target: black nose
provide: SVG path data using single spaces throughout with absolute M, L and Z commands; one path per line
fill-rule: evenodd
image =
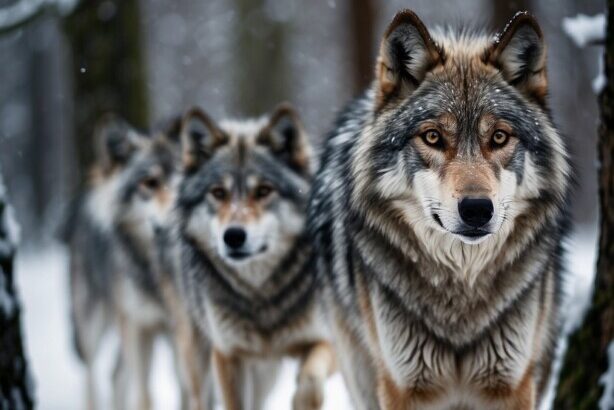
M 225 231 L 223 239 L 227 246 L 233 249 L 237 249 L 241 247 L 245 243 L 246 239 L 246 232 L 243 228 L 239 227 L 231 227 Z
M 494 210 L 492 200 L 485 198 L 465 198 L 459 203 L 458 207 L 460 216 L 464 223 L 474 228 L 479 228 L 487 224 L 491 220 Z

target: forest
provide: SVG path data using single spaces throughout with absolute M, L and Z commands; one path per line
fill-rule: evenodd
M 178 140 L 185 144 L 184 132 L 190 107 L 202 108 L 205 127 L 222 119 L 264 118 L 288 101 L 301 118 L 299 128 L 317 159 L 327 150 L 326 140 L 339 124 L 339 114 L 352 100 L 378 84 L 385 35 L 397 11 L 411 8 L 430 29 L 437 26 L 467 27 L 468 32 L 502 33 L 517 11 L 527 11 L 539 24 L 546 46 L 548 83 L 546 116 L 561 134 L 573 168 L 566 208 L 557 221 L 570 229 L 558 245 L 563 249 L 545 257 L 561 262 L 559 335 L 554 345 L 551 372 L 539 409 L 614 409 L 614 167 L 614 0 L 517 0 L 508 2 L 483 0 L 327 0 L 307 2 L 296 0 L 0 0 L 0 261 L 0 409 L 30 409 L 123 408 L 115 403 L 117 386 L 111 376 L 119 367 L 122 338 L 113 332 L 95 341 L 100 345 L 94 368 L 97 408 L 87 392 L 91 376 L 75 348 L 73 287 L 74 243 L 87 247 L 82 237 L 69 244 L 61 238 L 67 225 L 79 224 L 67 216 L 97 175 L 100 156 L 100 120 L 111 113 L 141 133 L 153 133 L 180 117 Z M 185 408 L 182 386 L 177 387 L 176 352 L 172 336 L 154 339 L 148 387 L 152 401 L 138 408 Z M 276 382 L 261 408 L 290 409 L 304 363 L 284 359 Z M 340 368 L 325 381 L 321 409 L 354 409 L 356 401 Z M 540 176 L 554 184 L 554 173 Z M 223 395 L 216 384 L 216 401 Z M 103 255 L 102 244 L 95 253 Z

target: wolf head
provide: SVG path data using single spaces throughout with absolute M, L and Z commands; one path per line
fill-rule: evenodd
M 180 190 L 179 205 L 182 221 L 182 234 L 194 241 L 201 251 L 248 276 L 263 275 L 286 254 L 303 231 L 310 176 L 310 156 L 307 138 L 297 114 L 288 104 L 280 105 L 270 116 L 256 120 L 215 123 L 199 108 L 191 109 L 184 118 L 181 135 L 185 176 Z
M 96 135 L 98 165 L 94 174 L 92 194 L 89 201 L 90 208 L 102 224 L 127 239 L 136 252 L 147 255 L 154 246 L 156 232 L 165 226 L 175 200 L 176 186 L 178 181 L 179 153 L 178 132 L 173 133 L 172 127 L 149 135 L 140 133 L 122 120 L 108 116 L 97 128 Z
M 410 226 L 430 251 L 441 253 L 441 249 L 457 249 L 459 254 L 475 254 L 471 247 L 500 246 L 511 233 L 530 218 L 529 231 L 542 225 L 563 201 L 567 191 L 570 168 L 564 143 L 551 122 L 547 107 L 546 48 L 540 28 L 534 18 L 525 13 L 518 13 L 499 35 L 493 37 L 478 33 L 440 29 L 430 32 L 412 11 L 403 11 L 398 13 L 386 31 L 381 43 L 372 93 L 371 115 L 357 143 L 353 172 L 357 181 L 353 194 L 355 201 L 384 204 L 394 220 Z

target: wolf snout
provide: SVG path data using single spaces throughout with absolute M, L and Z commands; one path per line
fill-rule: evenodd
M 492 201 L 487 198 L 472 198 L 468 197 L 461 200 L 458 205 L 458 210 L 461 218 L 464 223 L 473 228 L 480 228 L 487 224 L 492 218 L 494 211 L 494 207 Z
M 239 227 L 229 227 L 225 232 L 223 238 L 225 244 L 231 249 L 236 250 L 240 248 L 245 244 L 247 236 L 246 232 L 243 228 Z

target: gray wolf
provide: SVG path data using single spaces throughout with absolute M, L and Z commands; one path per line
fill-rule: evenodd
M 548 380 L 559 324 L 563 245 L 568 223 L 567 205 L 572 173 L 565 142 L 553 124 L 547 102 L 546 46 L 538 22 L 527 13 L 518 13 L 496 37 L 471 30 L 439 29 L 429 30 L 412 11 L 399 11 L 382 38 L 373 86 L 343 112 L 327 140 L 321 168 L 316 176 L 309 207 L 309 229 L 313 237 L 318 267 L 326 286 L 325 298 L 340 367 L 357 409 L 433 409 L 448 408 L 529 409 L 538 407 Z
M 185 114 L 182 133 L 184 174 L 179 191 L 175 223 L 180 263 L 179 273 L 182 293 L 192 317 L 212 344 L 212 365 L 220 397 L 226 409 L 260 409 L 274 381 L 281 358 L 288 356 L 300 358 L 301 363 L 294 403 L 295 409 L 318 409 L 322 404 L 324 380 L 333 368 L 333 357 L 327 342 L 325 324 L 316 302 L 317 283 L 312 266 L 311 246 L 305 232 L 306 209 L 311 179 L 311 155 L 306 134 L 295 110 L 284 103 L 267 116 L 253 120 L 215 122 L 198 107 Z
M 71 313 L 76 350 L 87 369 L 87 407 L 96 407 L 96 383 L 93 367 L 102 337 L 112 328 L 120 335 L 120 349 L 113 377 L 114 407 L 148 409 L 151 403 L 147 385 L 154 339 L 158 334 L 167 337 L 175 349 L 178 374 L 182 389 L 182 406 L 200 407 L 207 399 L 204 392 L 207 369 L 198 367 L 194 349 L 201 344 L 179 299 L 170 273 L 163 268 L 160 248 L 170 213 L 175 200 L 178 179 L 179 149 L 178 135 L 179 117 L 160 130 L 149 133 L 139 132 L 117 117 L 107 117 L 98 125 L 95 135 L 97 160 L 84 190 L 72 206 L 63 237 L 69 245 Z

